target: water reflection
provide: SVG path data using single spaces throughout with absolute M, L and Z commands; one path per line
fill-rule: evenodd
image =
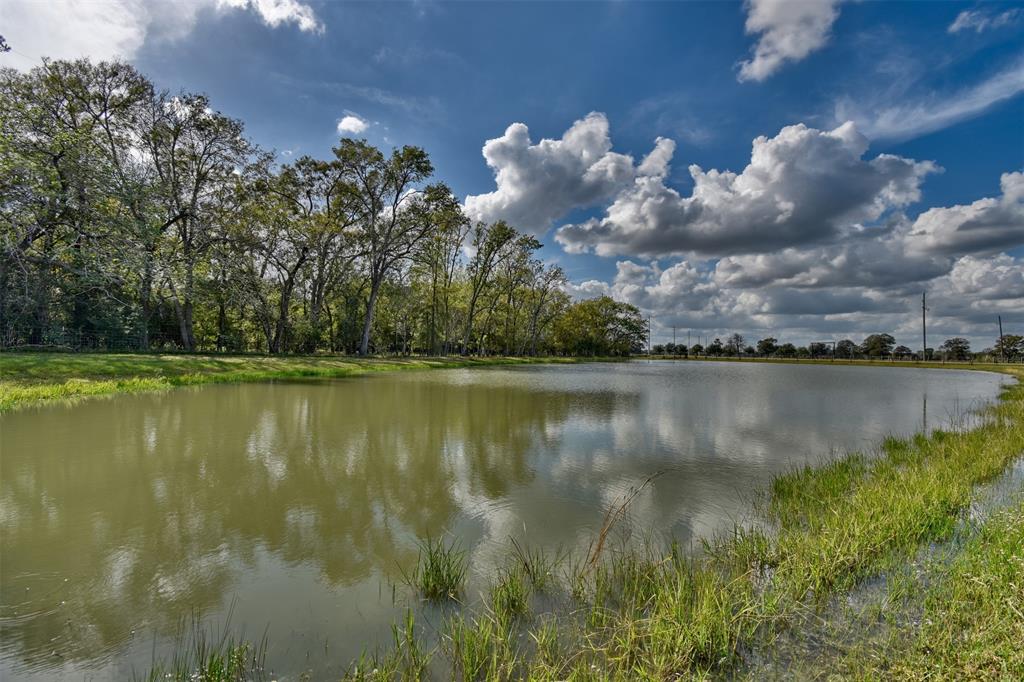
M 397 611 L 379 585 L 415 562 L 415 539 L 452 531 L 472 552 L 474 567 L 482 573 L 504 557 L 509 534 L 546 546 L 585 544 L 612 500 L 656 471 L 666 472 L 632 507 L 630 521 L 638 529 L 671 533 L 685 544 L 731 524 L 747 509 L 749 498 L 774 472 L 848 448 L 858 448 L 891 432 L 911 432 L 957 408 L 995 395 L 1002 378 L 981 373 L 707 364 L 635 363 L 405 374 L 320 383 L 219 386 L 24 411 L 0 417 L 2 570 L 0 578 L 1 673 L 80 677 L 84 665 L 99 677 L 119 678 L 127 664 L 146 667 L 154 633 L 170 633 L 182 617 L 194 611 L 219 615 L 236 599 L 236 620 L 253 632 L 271 624 L 272 659 L 298 670 L 315 637 L 332 642 L 331 658 L 342 663 L 382 636 Z

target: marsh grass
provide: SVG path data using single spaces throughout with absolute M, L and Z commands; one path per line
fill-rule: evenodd
M 556 583 L 559 567 L 565 562 L 567 554 L 563 549 L 559 548 L 552 551 L 546 551 L 540 548 L 532 548 L 522 544 L 513 537 L 510 541 L 512 546 L 512 558 L 517 563 L 535 591 L 541 593 Z
M 517 564 L 510 568 L 499 570 L 497 578 L 491 588 L 489 598 L 490 607 L 496 620 L 502 624 L 510 624 L 529 613 L 529 602 L 530 594 L 525 573 L 520 566 Z
M 453 617 L 448 621 L 442 647 L 451 659 L 453 676 L 464 681 L 512 679 L 520 662 L 520 653 L 515 645 L 515 635 L 508 622 L 504 622 L 493 614 L 485 614 L 474 617 Z
M 921 628 L 911 647 L 894 661 L 881 663 L 873 671 L 895 678 L 910 680 L 938 679 L 955 675 L 965 679 L 982 680 L 1024 679 L 1024 527 L 1024 500 L 990 518 L 953 563 L 946 577 L 926 593 Z
M 198 617 L 193 617 L 187 630 L 183 628 L 184 635 L 179 635 L 179 644 L 172 659 L 166 662 L 155 661 L 144 680 L 155 682 L 159 680 L 175 682 L 255 682 L 267 679 L 265 664 L 267 640 L 265 636 L 255 644 L 230 636 L 230 615 L 220 634 L 215 633 L 201 623 Z
M 458 600 L 466 577 L 467 567 L 466 555 L 459 547 L 457 541 L 446 544 L 442 537 L 434 540 L 429 537 L 420 543 L 417 562 L 411 573 L 405 576 L 406 583 L 416 589 L 425 599 L 433 601 Z
M 396 624 L 392 625 L 392 648 L 371 654 L 364 653 L 349 669 L 343 679 L 352 682 L 390 682 L 394 680 L 421 680 L 427 675 L 434 653 L 424 649 L 418 634 L 412 610 L 407 610 L 401 625 Z

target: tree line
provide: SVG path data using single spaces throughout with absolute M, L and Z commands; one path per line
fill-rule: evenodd
M 215 110 L 205 94 L 162 92 L 128 63 L 48 60 L 30 71 L 0 70 L 0 341 L 3 347 L 61 346 L 145 350 L 375 353 L 624 355 L 644 349 L 648 328 L 636 307 L 604 297 L 575 302 L 564 292 L 564 271 L 538 258 L 541 242 L 504 222 L 473 223 L 447 185 L 436 179 L 428 153 L 412 145 L 385 152 L 364 140 L 342 138 L 327 159 L 304 156 L 284 165 L 246 136 L 243 123 Z
M 685 356 L 789 358 L 818 359 L 881 359 L 920 360 L 922 354 L 904 345 L 897 345 L 894 337 L 887 333 L 869 335 L 859 344 L 847 338 L 836 342 L 813 342 L 805 346 L 797 346 L 791 343 L 779 343 L 775 337 L 767 337 L 759 340 L 753 345 L 748 345 L 742 334 L 734 333 L 723 343 L 719 337 L 705 346 L 699 343 L 688 347 L 684 344 L 669 343 L 652 346 L 651 352 L 656 355 Z M 972 352 L 969 341 L 962 337 L 953 337 L 945 340 L 938 349 L 926 348 L 923 360 L 940 360 L 965 361 L 974 359 L 1007 360 L 1013 361 L 1024 359 L 1024 336 L 1009 334 L 997 338 L 993 347 L 979 352 Z

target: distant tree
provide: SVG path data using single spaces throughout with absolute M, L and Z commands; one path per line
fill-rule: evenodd
M 688 351 L 686 344 L 677 344 L 675 347 L 675 354 L 681 356 L 688 356 Z
M 857 351 L 857 346 L 851 339 L 843 339 L 836 344 L 835 353 L 837 357 L 846 358 L 853 358 Z
M 690 351 L 693 355 L 698 356 L 704 353 L 704 347 L 699 343 L 693 345 L 690 349 Z
M 664 351 L 666 354 L 673 355 L 677 353 L 677 347 L 675 343 L 671 342 L 664 344 Z
M 804 346 L 796 348 L 796 353 L 797 357 L 802 358 L 810 358 L 811 354 L 808 348 Z
M 913 356 L 913 351 L 908 347 L 904 345 L 899 345 L 894 348 L 893 353 L 897 358 L 907 358 Z
M 791 358 L 796 356 L 797 350 L 795 346 L 791 343 L 786 343 L 781 345 L 778 349 L 776 354 L 780 357 L 787 358 Z
M 752 346 L 746 346 L 743 351 L 745 355 L 750 356 L 754 356 L 757 354 L 756 349 Z
M 715 338 L 715 340 L 708 346 L 707 350 L 707 354 L 713 356 L 721 356 L 724 351 L 724 347 L 722 343 L 719 338 Z
M 831 356 L 831 349 L 828 344 L 820 342 L 814 342 L 809 345 L 808 349 L 811 357 L 817 358 Z
M 657 344 L 652 347 L 652 353 L 656 355 L 662 355 L 666 354 L 666 346 L 661 344 Z
M 626 303 L 618 302 L 607 296 L 603 296 L 574 303 L 557 321 L 554 331 L 556 347 L 567 354 L 585 356 L 614 355 L 621 356 L 642 352 L 647 339 L 647 322 L 636 307 Z
M 996 343 L 993 349 L 994 354 L 1002 357 L 1008 360 L 1016 359 L 1024 354 L 1024 336 L 1011 334 L 1005 334 L 1001 339 L 997 339 Z
M 0 34 L 0 53 L 4 53 L 12 51 L 10 47 L 3 36 Z
M 868 357 L 880 357 L 890 355 L 895 344 L 895 339 L 890 334 L 873 334 L 867 337 L 861 345 L 861 352 Z
M 757 354 L 764 356 L 771 356 L 778 350 L 777 339 L 773 337 L 768 337 L 757 341 Z
M 948 359 L 957 360 L 967 360 L 970 356 L 970 345 L 968 340 L 962 337 L 954 337 L 944 341 L 940 349 Z
M 743 349 L 745 344 L 744 337 L 738 333 L 733 333 L 728 339 L 725 346 L 725 349 L 728 354 L 735 356 L 739 356 Z

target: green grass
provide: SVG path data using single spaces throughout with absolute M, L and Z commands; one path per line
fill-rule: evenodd
M 526 615 L 529 610 L 529 592 L 526 575 L 518 564 L 513 567 L 500 571 L 490 593 L 490 606 L 494 616 L 500 624 L 510 624 L 519 618 Z
M 417 563 L 412 572 L 407 578 L 407 583 L 414 587 L 425 599 L 434 601 L 457 600 L 465 581 L 467 565 L 466 556 L 455 541 L 446 545 L 442 539 L 433 540 L 428 537 L 421 544 Z
M 266 644 L 265 639 L 255 645 L 247 642 L 236 640 L 229 636 L 226 624 L 222 635 L 214 635 L 195 618 L 187 632 L 187 637 L 179 635 L 180 642 L 175 656 L 168 662 L 156 662 L 144 679 L 150 682 L 162 680 L 172 682 L 246 682 L 267 679 L 265 666 Z
M 926 593 L 922 627 L 910 650 L 893 663 L 872 671 L 880 677 L 909 680 L 967 679 L 976 680 L 1024 680 L 1024 501 L 1019 503 L 991 518 L 967 545 L 951 567 L 947 577 Z
M 340 356 L 321 356 L 193 355 L 22 353 L 0 352 L 0 412 L 45 402 L 74 400 L 91 396 L 159 391 L 175 387 L 213 383 L 233 383 L 291 379 L 335 378 L 362 375 L 375 372 L 411 369 L 430 369 L 557 362 L 568 363 L 581 361 L 571 358 L 512 358 L 504 357 L 470 358 L 356 358 Z

